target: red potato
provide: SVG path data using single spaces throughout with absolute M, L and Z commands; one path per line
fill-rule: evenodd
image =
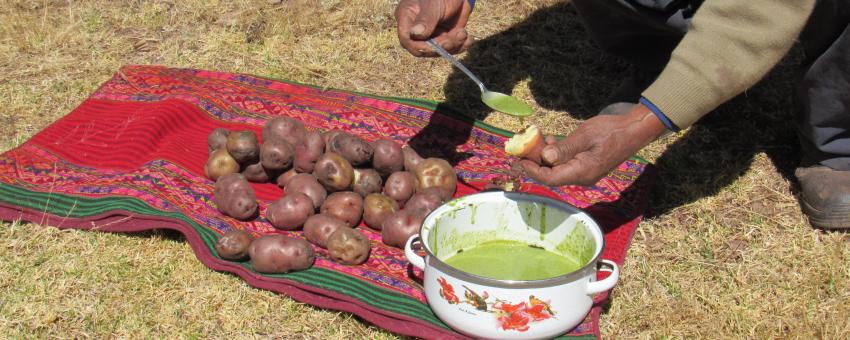
M 349 227 L 354 227 L 359 225 L 363 211 L 363 200 L 361 196 L 353 192 L 347 191 L 343 192 L 336 192 L 329 195 L 321 207 L 320 213 L 341 220 Z
M 284 140 L 292 146 L 296 146 L 302 142 L 307 132 L 302 123 L 292 118 L 279 116 L 267 121 L 263 128 L 262 135 L 264 142 L 267 142 L 273 140 Z
M 352 190 L 363 197 L 373 193 L 378 193 L 382 191 L 383 185 L 383 181 L 380 174 L 375 169 L 354 169 L 354 178 L 352 186 Z
M 289 169 L 292 165 L 294 157 L 294 149 L 290 143 L 282 139 L 273 139 L 264 142 L 261 146 L 260 155 L 260 160 L 264 168 L 270 170 L 280 171 Z
M 249 249 L 249 255 L 251 259 L 251 264 L 254 270 L 261 273 L 284 273 L 303 270 L 310 268 L 313 264 L 315 260 L 315 252 L 310 244 L 302 239 L 294 238 L 281 235 L 267 235 L 259 238 L 253 241 Z
M 539 164 L 542 162 L 541 154 L 544 147 L 546 146 L 545 139 L 542 133 L 535 125 L 532 125 L 516 134 L 505 143 L 505 152 L 513 156 L 534 161 Z
M 305 135 L 304 141 L 295 147 L 294 167 L 296 171 L 304 173 L 310 173 L 314 170 L 316 161 L 320 158 L 324 151 L 325 143 L 321 135 L 317 132 L 310 132 Z
M 417 185 L 416 177 L 412 173 L 405 171 L 400 171 L 390 175 L 385 184 L 383 190 L 383 194 L 395 200 L 399 205 L 403 207 L 405 203 L 415 192 Z
M 285 193 L 288 194 L 298 192 L 302 193 L 310 197 L 315 209 L 319 208 L 327 197 L 327 191 L 316 179 L 312 174 L 297 174 L 288 181 L 284 188 Z
M 274 171 L 269 170 L 264 167 L 259 161 L 255 161 L 257 162 L 245 166 L 241 173 L 242 173 L 249 182 L 260 183 L 268 183 L 271 179 L 275 177 Z
M 272 226 L 278 229 L 285 230 L 296 230 L 301 228 L 309 217 L 313 215 L 315 211 L 312 199 L 304 193 L 298 192 L 285 194 L 285 196 L 269 205 L 266 210 L 266 217 Z
M 345 133 L 347 134 L 340 134 L 333 139 L 334 149 L 353 166 L 360 166 L 368 163 L 372 160 L 373 152 L 372 146 L 357 136 Z
M 329 152 L 322 155 L 316 163 L 315 168 L 313 173 L 320 183 L 330 192 L 346 190 L 350 188 L 353 182 L 354 172 L 353 168 L 349 162 L 339 154 L 333 152 Z
M 226 149 L 218 149 L 213 151 L 205 165 L 204 170 L 205 176 L 214 181 L 227 174 L 238 173 L 240 167 L 236 160 L 232 158 Z
M 304 235 L 308 241 L 322 248 L 327 248 L 327 241 L 331 234 L 337 230 L 343 228 L 349 228 L 344 221 L 338 219 L 324 214 L 317 214 L 308 218 L 304 225 Z
M 223 259 L 235 261 L 242 261 L 248 259 L 249 255 L 249 247 L 254 238 L 248 233 L 242 230 L 236 229 L 232 229 L 223 235 L 217 242 L 215 246 L 216 253 Z
M 442 205 L 446 202 L 444 189 L 437 187 L 431 187 L 416 192 L 405 204 L 405 210 L 418 211 L 419 213 L 427 215 Z
M 355 229 L 339 228 L 329 236 L 327 248 L 332 259 L 340 263 L 348 265 L 356 265 L 364 263 L 369 257 L 371 246 L 367 237 Z
M 381 139 L 372 143 L 373 152 L 372 167 L 379 173 L 384 176 L 388 176 L 395 172 L 402 171 L 404 167 L 404 153 L 399 145 L 391 140 Z
M 415 172 L 416 168 L 424 159 L 411 147 L 406 145 L 407 146 L 402 147 L 402 150 L 404 158 L 404 170 L 412 173 Z
M 214 199 L 218 209 L 226 215 L 241 220 L 246 220 L 251 219 L 256 216 L 258 206 L 256 196 L 250 185 L 243 175 L 237 173 L 226 175 L 218 179 L 215 185 L 214 194 Z
M 418 234 L 426 215 L 412 211 L 409 211 L 405 209 L 392 214 L 383 223 L 381 232 L 382 236 L 382 240 L 386 245 L 398 248 L 404 248 L 405 244 L 411 236 Z
M 299 173 L 293 168 L 279 175 L 276 180 L 276 183 L 279 187 L 284 188 L 291 178 L 292 178 Z
M 398 203 L 393 199 L 385 195 L 377 193 L 373 193 L 366 196 L 364 200 L 364 208 L 363 219 L 366 225 L 372 228 L 372 229 L 381 230 L 384 220 L 399 209 Z
M 211 155 L 215 150 L 226 149 L 227 140 L 230 132 L 224 128 L 215 128 L 208 136 L 208 151 Z
M 338 136 L 346 134 L 346 133 L 340 130 L 333 129 L 335 130 L 330 130 L 323 133 L 322 135 L 325 146 L 324 152 L 334 152 L 339 153 L 339 151 L 334 147 L 338 144 L 334 141 Z
M 423 190 L 430 187 L 439 187 L 444 190 L 445 200 L 450 198 L 455 194 L 457 183 L 457 175 L 454 169 L 446 160 L 438 158 L 428 158 L 419 163 L 416 169 L 415 173 L 417 180 L 417 190 Z
M 246 164 L 256 160 L 259 156 L 260 146 L 255 133 L 252 131 L 236 131 L 229 134 L 226 146 L 228 153 L 240 164 Z

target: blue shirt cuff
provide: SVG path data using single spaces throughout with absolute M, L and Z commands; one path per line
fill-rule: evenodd
M 667 129 L 671 131 L 676 132 L 680 131 L 680 128 L 675 125 L 657 106 L 650 101 L 644 97 L 641 97 L 639 102 L 651 110 L 660 121 L 664 124 Z
M 468 1 L 472 8 L 474 8 L 476 0 L 468 0 Z

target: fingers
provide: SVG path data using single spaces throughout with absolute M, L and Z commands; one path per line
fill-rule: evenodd
M 472 38 L 465 29 L 471 10 L 465 1 L 453 0 L 402 0 L 396 9 L 397 31 L 400 44 L 414 56 L 423 57 L 433 57 L 438 56 L 426 42 L 426 40 L 433 38 L 435 42 L 452 54 L 460 53 L 469 47 L 472 42 Z
M 605 173 L 599 170 L 598 166 L 588 159 L 577 158 L 566 162 L 566 163 L 552 167 L 542 166 L 530 160 L 524 160 L 520 161 L 519 165 L 528 176 L 539 182 L 549 186 L 577 185 L 590 186 L 596 183 L 600 178 L 604 177 Z
M 577 154 L 590 148 L 590 136 L 579 133 L 575 133 L 568 136 L 561 141 L 549 144 L 541 151 L 541 157 L 545 165 L 555 166 L 573 159 Z
M 410 31 L 410 37 L 417 40 L 427 40 L 432 36 L 436 28 L 440 22 L 445 11 L 445 5 L 444 1 L 438 0 L 419 0 L 419 10 L 413 21 Z

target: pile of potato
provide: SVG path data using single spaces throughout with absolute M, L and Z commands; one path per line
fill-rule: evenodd
M 265 236 L 255 240 L 247 233 L 237 230 L 224 234 L 215 247 L 221 258 L 238 261 L 249 259 L 256 272 L 281 273 L 309 268 L 315 259 L 315 253 L 311 244 L 327 249 L 333 259 L 343 264 L 356 265 L 367 261 L 371 248 L 368 238 L 355 229 L 362 221 L 370 228 L 381 231 L 383 243 L 401 249 L 409 237 L 418 233 L 425 216 L 454 196 L 457 184 L 457 174 L 445 159 L 433 158 L 424 159 L 411 148 L 385 139 L 368 142 L 352 134 L 337 130 L 323 132 L 306 130 L 301 122 L 285 117 L 277 117 L 267 122 L 262 131 L 262 144 L 253 131 L 229 131 L 220 127 L 208 135 L 209 158 L 205 166 L 205 176 L 215 181 L 214 200 L 222 214 L 241 220 L 250 220 L 259 216 L 256 195 L 248 182 L 276 184 L 284 189 L 285 195 L 267 207 L 264 218 L 275 228 L 289 231 L 303 229 L 306 240 L 279 235 Z

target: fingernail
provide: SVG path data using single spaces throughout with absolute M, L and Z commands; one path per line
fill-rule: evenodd
M 420 24 L 416 24 L 410 29 L 411 34 L 419 35 L 423 33 L 425 30 L 425 29 L 424 25 Z
M 559 162 L 560 154 L 556 147 L 547 146 L 543 149 L 541 153 L 541 157 L 547 165 L 554 165 Z

